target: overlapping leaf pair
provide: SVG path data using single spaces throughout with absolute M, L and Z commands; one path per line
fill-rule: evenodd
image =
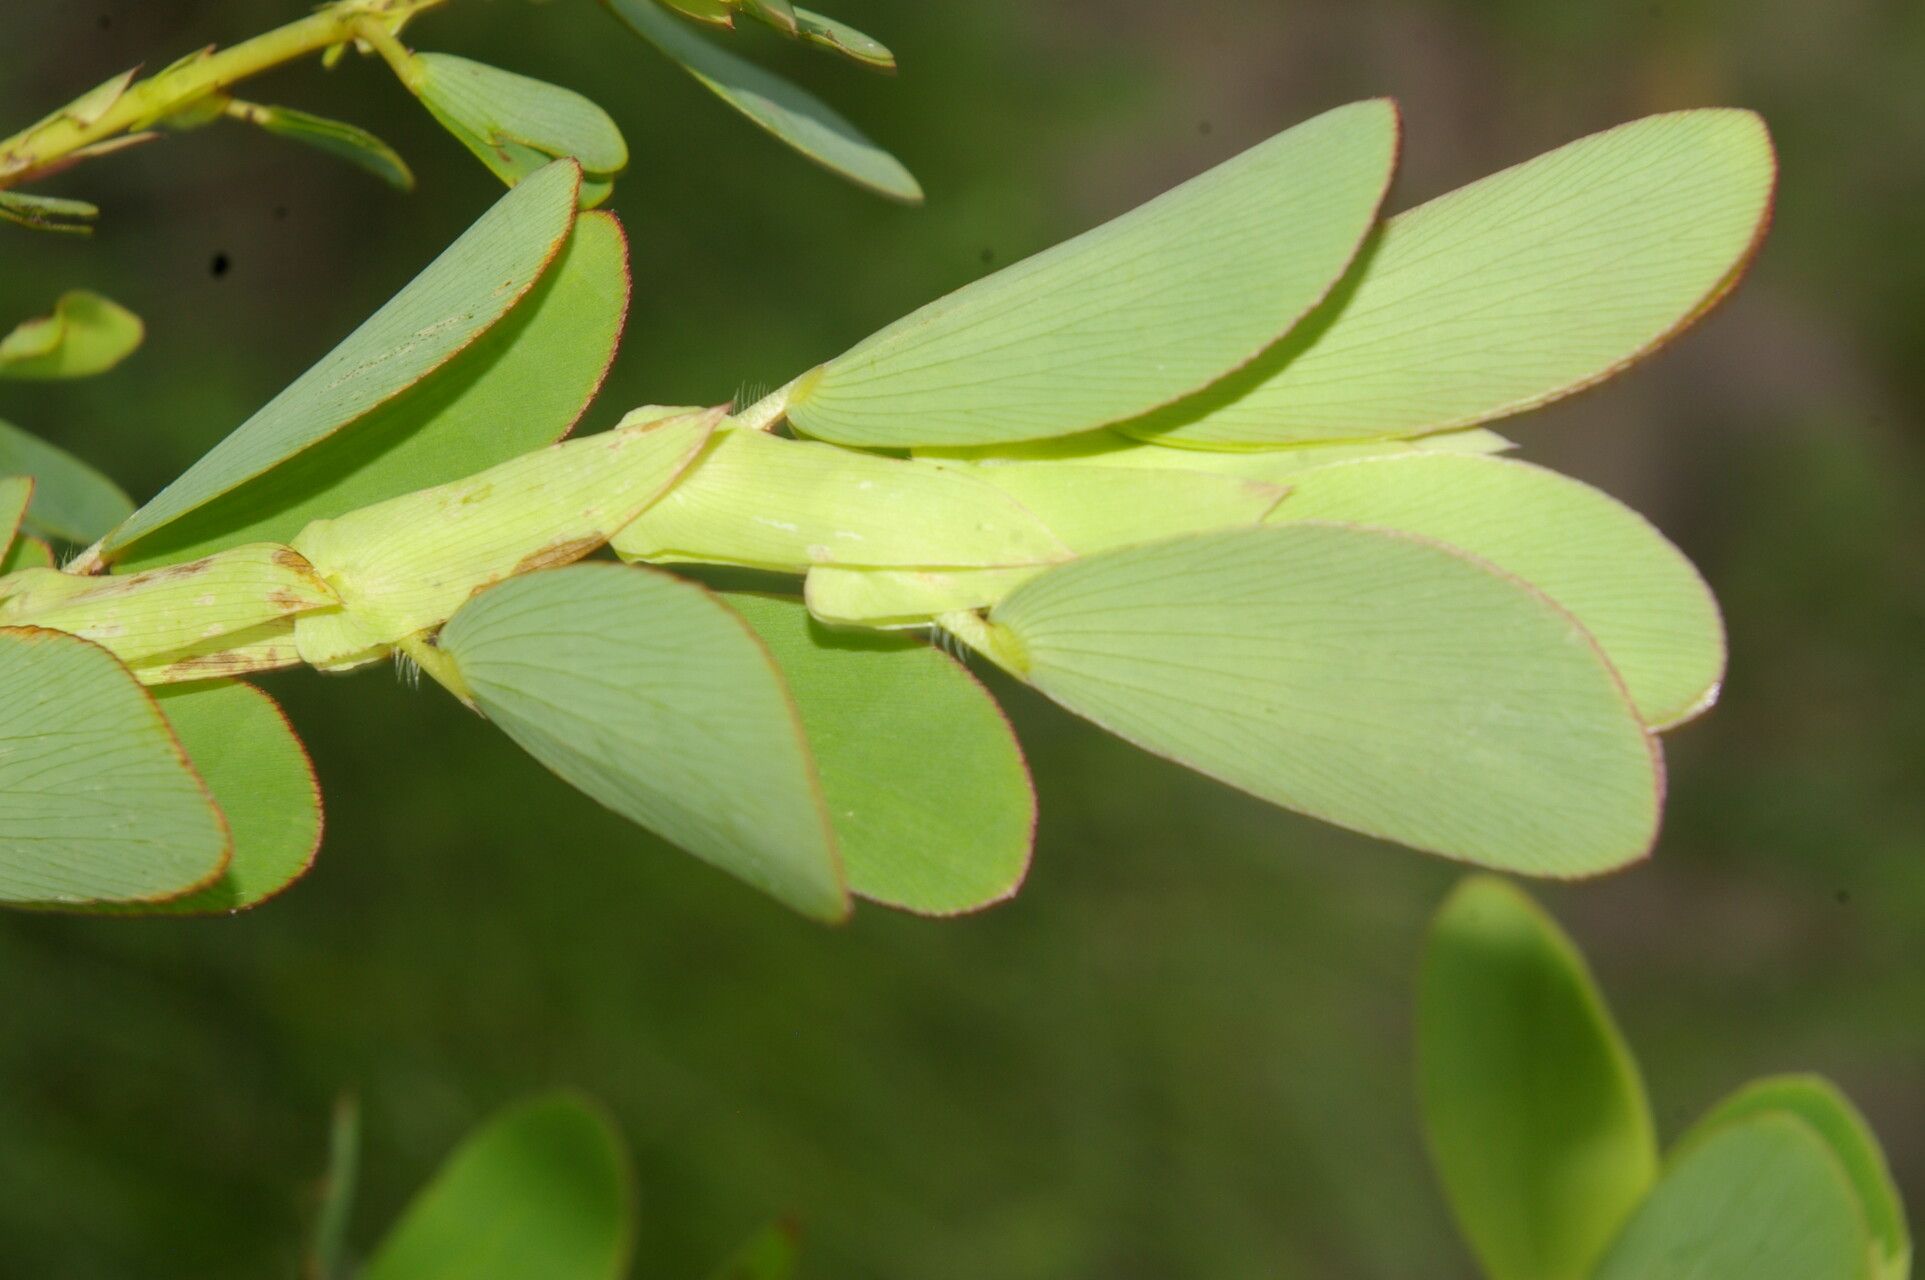
M 1902 1203 L 1875 1137 L 1850 1102 L 1822 1078 L 1789 1075 L 1752 1082 L 1711 1109 L 1660 1160 L 1652 1116 L 1637 1065 L 1575 946 L 1526 895 L 1503 881 L 1479 877 L 1463 884 L 1439 912 L 1424 961 L 1418 1031 L 1422 1104 L 1433 1158 L 1461 1228 L 1490 1280 L 1683 1280 L 1687 1277 L 1744 1277 L 1748 1280 L 1908 1280 L 1912 1247 Z
M 1594 874 L 1642 856 L 1656 835 L 1662 780 L 1655 732 L 1708 706 L 1723 671 L 1716 605 L 1690 564 L 1645 522 L 1595 489 L 1495 454 L 1508 444 L 1477 425 L 1594 383 L 1662 342 L 1727 291 L 1759 243 L 1774 173 L 1764 128 L 1748 112 L 1703 110 L 1650 118 L 1584 140 L 1383 222 L 1379 210 L 1398 151 L 1396 110 L 1381 100 L 1327 112 L 1098 229 L 932 304 L 733 417 L 690 410 L 638 410 L 616 432 L 520 455 L 565 433 L 599 381 L 621 320 L 622 241 L 606 214 L 577 215 L 579 168 L 566 162 L 537 170 L 378 315 L 79 560 L 153 605 L 186 567 L 226 582 L 253 556 L 312 576 L 320 590 L 245 588 L 250 630 L 133 644 L 125 615 L 81 617 L 29 577 L 0 581 L 0 619 L 91 637 L 153 684 L 304 662 L 334 670 L 402 651 L 586 793 L 813 916 L 839 918 L 851 893 L 925 912 L 968 910 L 1012 893 L 1027 863 L 1034 804 L 1019 751 L 992 699 L 945 655 L 887 629 L 937 625 L 1053 699 L 1131 741 L 1291 809 L 1452 857 L 1545 875 Z M 718 595 L 663 573 L 605 565 L 557 568 L 608 541 L 628 561 L 732 565 L 806 575 L 805 599 Z

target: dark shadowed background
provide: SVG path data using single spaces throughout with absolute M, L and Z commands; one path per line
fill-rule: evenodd
M 311 744 L 329 799 L 327 844 L 310 878 L 251 916 L 184 923 L 0 917 L 0 1274 L 230 1278 L 292 1275 L 337 1092 L 358 1091 L 370 1140 L 357 1240 L 364 1247 L 467 1126 L 521 1093 L 574 1083 L 612 1106 L 638 1159 L 641 1275 L 696 1276 L 762 1219 L 797 1213 L 816 1280 L 1469 1276 L 1421 1152 L 1411 1073 L 1412 975 L 1424 925 L 1453 868 L 1284 815 L 1142 755 L 1003 685 L 1036 769 L 1043 811 L 1035 869 L 1018 901 L 963 922 L 923 922 L 868 907 L 844 930 L 815 928 L 581 800 L 435 690 L 409 691 L 381 670 L 333 682 L 297 672 L 269 679 Z M 1651 515 L 1704 568 L 1729 613 L 1734 665 L 1722 708 L 1673 738 L 1668 833 L 1649 865 L 1545 897 L 1587 947 L 1644 1062 L 1665 1137 L 1746 1077 L 1796 1067 L 1835 1076 L 1871 1114 L 1914 1205 L 1925 1204 L 1925 520 L 1925 167 L 1925 8 L 1892 0 L 1678 0 L 1544 4 L 1529 0 L 980 0 L 966 5 L 837 0 L 827 7 L 895 47 L 904 75 L 888 81 L 746 31 L 741 40 L 842 107 L 918 171 L 930 204 L 905 211 L 843 186 L 766 139 L 585 1 L 464 0 L 419 22 L 409 38 L 579 88 L 610 108 L 635 157 L 613 200 L 632 237 L 637 284 L 625 348 L 588 430 L 641 402 L 704 403 L 775 384 L 936 294 L 1080 230 L 1322 108 L 1367 95 L 1397 95 L 1408 123 L 1398 208 L 1595 129 L 1661 108 L 1736 103 L 1764 111 L 1783 150 L 1777 229 L 1736 301 L 1662 357 L 1602 391 L 1510 425 L 1528 453 L 1604 486 Z M 47 188 L 105 206 L 92 242 L 0 229 L 0 329 L 75 285 L 101 289 L 147 317 L 149 344 L 114 375 L 77 384 L 3 384 L 0 415 L 79 451 L 144 498 L 219 439 L 391 294 L 498 196 L 498 185 L 371 61 L 280 72 L 251 94 L 373 125 L 415 164 L 422 189 L 404 197 L 322 156 L 228 125 L 87 165 Z M 7 0 L 0 4 L 0 134 L 127 66 L 250 35 L 301 13 L 295 0 Z

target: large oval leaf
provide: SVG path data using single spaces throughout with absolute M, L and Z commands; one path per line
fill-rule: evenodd
M 0 626 L 0 846 L 0 900 L 19 903 L 75 904 L 96 901 L 154 901 L 182 895 L 215 881 L 227 867 L 230 845 L 227 827 L 152 699 L 109 653 L 86 641 L 59 632 Z
M 475 597 L 445 627 L 439 641 L 480 708 L 531 755 L 592 798 L 810 916 L 834 921 L 847 915 L 848 903 L 821 788 L 797 712 L 777 667 L 743 621 L 700 587 L 649 569 L 589 564 L 513 578 Z
M 1007 720 L 987 690 L 953 659 L 921 640 L 830 630 L 813 621 L 800 601 L 734 593 L 725 597 L 771 651 L 797 703 L 821 780 L 851 891 L 871 900 L 925 914 L 948 915 L 982 908 L 1014 896 L 1029 866 L 1036 816 L 1035 797 L 1023 755 Z
M 1129 429 L 1179 443 L 1224 446 L 1416 434 L 1471 424 L 1530 409 L 1607 378 L 1676 334 L 1730 290 L 1760 245 L 1771 207 L 1776 165 L 1763 121 L 1746 110 L 1698 110 L 1648 117 L 1575 142 L 1396 216 L 1325 307 L 1264 357 L 1197 397 L 1150 416 Z
M 417 1197 L 359 1275 L 364 1280 L 614 1280 L 627 1272 L 633 1238 L 631 1172 L 619 1137 L 601 1110 L 569 1094 L 520 1103 L 467 1137 Z
M 36 482 L 24 527 L 45 537 L 78 545 L 90 543 L 126 518 L 134 510 L 131 501 L 112 481 L 70 454 L 4 421 L 0 421 L 0 474 L 30 476 Z
M 555 158 L 574 156 L 595 186 L 627 167 L 629 151 L 617 126 L 602 108 L 578 92 L 453 55 L 425 53 L 415 56 L 408 85 L 440 123 L 502 180 L 513 187 Z
M 595 397 L 613 360 L 625 321 L 630 283 L 628 248 L 619 222 L 608 212 L 582 214 L 557 261 L 519 306 L 474 343 L 424 380 L 280 466 L 208 503 L 141 541 L 119 560 L 118 569 L 142 568 L 202 556 L 242 542 L 289 542 L 308 524 L 428 487 L 454 482 L 567 436 Z
M 1434 454 L 1350 462 L 1304 472 L 1291 479 L 1292 490 L 1270 521 L 1315 520 L 1354 523 L 1420 534 L 1467 551 L 1532 584 L 1569 612 L 1591 632 L 1623 678 L 1640 713 L 1651 727 L 1669 727 L 1703 711 L 1715 700 L 1725 669 L 1725 636 L 1716 601 L 1694 566 L 1643 517 L 1596 489 L 1543 468 L 1510 459 Z
M 1133 417 L 1197 390 L 1249 360 L 1292 328 L 1343 273 L 1373 223 L 1396 161 L 1397 111 L 1387 99 L 1343 106 L 1289 130 L 1106 224 L 942 298 L 874 335 L 803 380 L 790 395 L 788 415 L 803 432 L 841 443 L 866 446 L 977 445 L 1074 433 Z
M 354 422 L 440 368 L 503 318 L 529 291 L 554 260 L 574 221 L 581 171 L 573 161 L 559 161 L 510 191 L 436 260 L 351 335 L 115 530 L 104 546 L 108 554 L 122 552 L 143 537 L 276 466 Z
M 1423 1116 L 1431 1152 L 1457 1220 L 1490 1280 L 1587 1280 L 1593 1265 L 1658 1176 L 1658 1154 L 1654 1126 L 1637 1066 L 1580 954 L 1556 924 L 1521 891 L 1500 880 L 1478 877 L 1461 884 L 1437 915 L 1423 961 L 1418 1016 L 1418 1051 Z
M 95 293 L 77 289 L 60 296 L 52 314 L 24 322 L 0 339 L 0 378 L 29 379 L 59 379 L 91 376 L 111 369 L 139 347 L 144 337 L 144 326 L 139 317 L 113 301 Z
M 1778 1111 L 1720 1128 L 1680 1149 L 1594 1274 L 1597 1280 L 1869 1280 L 1870 1237 L 1845 1172 L 1819 1135 L 1801 1119 Z
M 1661 789 L 1660 758 L 1615 675 L 1587 633 L 1541 594 L 1452 549 L 1407 536 L 1335 525 L 1302 524 L 1200 535 L 1091 557 L 1046 572 L 1006 597 L 975 636 L 967 615 L 952 620 L 963 635 L 1054 699 L 1129 741 L 1285 807 L 1375 836 L 1494 868 L 1550 876 L 1585 876 L 1644 857 L 1656 837 Z
M 885 197 L 912 204 L 921 202 L 924 194 L 912 174 L 893 156 L 875 144 L 843 116 L 801 88 L 705 40 L 649 0 L 603 0 L 614 13 L 723 100 L 767 132 L 825 168 Z
M 1910 1280 L 1913 1246 L 1902 1198 L 1879 1142 L 1859 1110 L 1831 1082 L 1814 1075 L 1785 1075 L 1754 1081 L 1719 1103 L 1694 1126 L 1682 1143 L 1688 1144 L 1723 1127 L 1765 1114 L 1786 1113 L 1804 1121 L 1824 1140 L 1850 1180 L 1871 1233 L 1875 1254 L 1872 1270 L 1874 1280 Z

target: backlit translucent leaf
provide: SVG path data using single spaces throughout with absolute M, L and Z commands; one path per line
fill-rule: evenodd
M 1851 1182 L 1870 1232 L 1874 1253 L 1872 1273 L 1875 1280 L 1910 1280 L 1913 1248 L 1902 1199 L 1878 1140 L 1857 1108 L 1832 1083 L 1818 1076 L 1790 1075 L 1756 1080 L 1722 1101 L 1693 1127 L 1682 1146 L 1726 1126 L 1740 1123 L 1762 1114 L 1787 1113 L 1805 1122 L 1826 1142 Z
M 120 566 L 143 567 L 192 558 L 248 541 L 290 541 L 312 520 L 332 517 L 427 487 L 450 483 L 553 442 L 567 434 L 593 399 L 612 361 L 625 319 L 629 288 L 628 250 L 619 223 L 608 212 L 582 214 L 558 262 L 507 317 L 448 363 L 405 392 L 265 474 L 190 513 L 132 548 Z
M 32 477 L 35 481 L 34 496 L 24 525 L 28 530 L 56 540 L 82 545 L 94 540 L 132 513 L 132 501 L 111 481 L 70 454 L 4 421 L 0 421 L 0 474 Z
M 564 1093 L 523 1103 L 502 1112 L 464 1140 L 416 1198 L 358 1276 L 363 1280 L 614 1280 L 626 1273 L 633 1237 L 631 1175 L 620 1139 L 600 1108 Z
M 849 909 L 829 819 L 798 714 L 776 665 L 745 623 L 702 588 L 653 570 L 593 564 L 516 577 L 476 597 L 443 630 L 439 642 L 483 711 L 537 760 L 599 802 L 809 916 L 840 920 Z
M 1459 1225 L 1490 1280 L 1583 1280 L 1657 1177 L 1658 1155 L 1653 1123 L 1637 1066 L 1579 952 L 1553 920 L 1515 886 L 1480 876 L 1463 882 L 1437 915 L 1423 962 L 1418 1018 L 1418 1053 L 1423 1116 L 1432 1156 Z
M 711 1274 L 710 1280 L 792 1280 L 799 1262 L 800 1246 L 797 1227 L 789 1221 L 779 1221 L 768 1226 L 744 1243 L 724 1264 Z
M 54 631 L 0 626 L 0 834 L 0 902 L 68 904 L 102 900 L 157 900 L 182 894 L 216 880 L 228 864 L 229 838 L 222 819 L 155 704 L 111 654 L 91 643 Z
M 817 765 L 851 891 L 871 900 L 925 914 L 946 915 L 980 908 L 1013 896 L 1028 869 L 1035 821 L 1035 798 L 1020 748 L 1005 717 L 985 688 L 948 656 L 922 640 L 825 629 L 796 600 L 739 594 L 725 597 L 771 651 L 795 699 Z
M 75 634 L 107 649 L 144 679 L 146 666 L 170 664 L 192 653 L 227 647 L 240 637 L 286 616 L 334 606 L 336 595 L 301 555 L 279 544 L 249 544 L 204 559 L 130 575 L 84 576 L 52 570 L 29 570 L 11 580 L 6 598 L 0 601 L 0 625 L 44 627 Z
M 111 914 L 210 914 L 242 910 L 280 893 L 309 870 L 320 843 L 322 824 L 321 793 L 306 751 L 275 700 L 259 688 L 232 680 L 158 688 L 156 698 L 174 733 L 226 819 L 232 838 L 232 858 L 224 874 L 209 887 L 162 904 L 100 908 Z
M 347 162 L 400 190 L 413 190 L 415 183 L 414 175 L 402 157 L 387 143 L 375 135 L 355 125 L 284 107 L 236 102 L 227 109 L 227 114 L 257 125 L 270 133 L 320 150 Z
M 603 0 L 613 12 L 722 99 L 764 129 L 815 162 L 876 193 L 907 203 L 921 203 L 923 193 L 912 174 L 894 157 L 880 148 L 832 108 L 793 84 L 709 42 L 649 0 Z
M 942 466 L 1004 491 L 1047 524 L 1076 554 L 1085 555 L 1192 532 L 1257 525 L 1277 506 L 1285 491 L 1279 486 L 1198 471 L 1159 471 L 1050 462 L 989 465 L 922 462 L 922 466 Z M 943 613 L 991 606 L 1045 568 L 875 570 L 817 567 L 810 570 L 807 598 L 819 617 L 833 622 L 896 627 L 926 623 Z
M 1292 328 L 1343 273 L 1375 219 L 1397 157 L 1398 121 L 1394 104 L 1380 99 L 1340 107 L 1278 135 L 1121 217 L 940 299 L 879 332 L 803 379 L 790 395 L 788 414 L 802 432 L 841 443 L 867 446 L 976 445 L 1075 433 L 1128 419 L 1200 389 L 1258 354 Z
M 1631 1219 L 1594 1274 L 1598 1280 L 1869 1280 L 1870 1239 L 1846 1173 L 1813 1127 L 1790 1114 L 1775 1111 L 1719 1128 L 1672 1154 L 1662 1178 Z
M 579 167 L 565 160 L 554 164 L 508 193 L 419 276 L 334 349 L 118 528 L 105 546 L 109 554 L 120 552 L 154 531 L 308 449 L 413 386 L 478 339 L 524 297 L 556 257 L 574 221 Z
M 601 107 L 572 90 L 452 55 L 425 53 L 416 56 L 417 73 L 407 84 L 440 123 L 511 187 L 558 157 L 575 157 L 585 172 L 598 180 L 620 172 L 628 163 L 627 147 L 618 127 Z
M 722 27 L 731 27 L 733 23 L 733 6 L 726 0 L 660 0 L 668 7 L 683 15 L 705 23 Z
M 1272 522 L 1311 520 L 1354 523 L 1415 533 L 1457 546 L 1532 584 L 1572 614 L 1594 636 L 1624 680 L 1646 724 L 1664 728 L 1699 713 L 1714 700 L 1724 673 L 1724 631 L 1712 594 L 1690 562 L 1641 516 L 1596 489 L 1540 467 L 1509 459 L 1448 455 L 1408 456 L 1335 465 L 1301 473 L 1292 480 L 1292 492 L 1271 517 Z
M 138 348 L 144 337 L 144 325 L 138 316 L 103 296 L 85 291 L 70 291 L 58 299 L 52 314 L 22 323 L 0 340 L 0 378 L 29 379 L 60 379 L 90 376 L 110 370 Z
M 1070 551 L 1039 519 L 1001 491 L 960 472 L 740 429 L 719 430 L 696 465 L 663 499 L 615 537 L 613 546 L 625 559 L 659 561 L 692 560 L 798 572 L 813 564 L 912 565 L 999 565 L 1053 562 L 1066 558 Z
M 1609 377 L 1676 334 L 1732 288 L 1759 246 L 1771 209 L 1776 164 L 1764 124 L 1746 110 L 1698 110 L 1648 117 L 1578 141 L 1394 217 L 1327 305 L 1262 359 L 1199 395 L 1129 427 L 1180 444 L 1259 444 L 1416 434 L 1467 425 L 1527 410 Z
M 382 657 L 397 642 L 443 623 L 477 590 L 512 575 L 569 563 L 591 553 L 665 491 L 697 454 L 721 415 L 719 409 L 564 442 L 489 469 L 462 481 L 410 494 L 307 526 L 293 543 L 338 594 L 342 608 L 297 617 L 294 634 L 303 660 L 325 669 L 342 669 Z
M 1014 591 L 972 635 L 969 614 L 944 624 L 1065 706 L 1132 742 L 1283 806 L 1376 836 L 1494 868 L 1556 877 L 1607 871 L 1644 856 L 1656 835 L 1661 784 L 1660 756 L 1590 636 L 1541 595 L 1447 548 L 1410 537 L 1341 526 L 1303 524 L 1201 535 L 1089 557 L 1051 570 Z

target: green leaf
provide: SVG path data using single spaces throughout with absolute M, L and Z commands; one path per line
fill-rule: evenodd
M 946 618 L 943 624 L 1063 705 L 1130 741 L 1284 807 L 1372 835 L 1489 867 L 1540 875 L 1577 876 L 1613 869 L 1646 855 L 1655 837 L 1662 786 L 1660 758 L 1607 662 L 1586 633 L 1540 594 L 1438 543 L 1354 527 L 1302 524 L 1199 535 L 1090 557 L 1050 570 L 1009 595 L 980 626 L 971 614 Z
M 189 559 L 251 541 L 289 542 L 312 520 L 330 518 L 418 490 L 453 482 L 565 437 L 595 397 L 615 356 L 627 309 L 630 276 L 626 241 L 612 213 L 582 214 L 558 261 L 505 319 L 421 382 L 271 471 L 228 492 L 136 544 L 118 563 L 121 568 L 149 567 Z
M 1048 563 L 1069 557 L 1062 540 L 1013 498 L 971 477 L 930 464 L 876 456 L 818 443 L 783 439 L 755 431 L 726 427 L 718 431 L 688 475 L 658 503 L 617 534 L 612 545 L 625 559 L 664 562 L 688 560 L 799 572 L 813 564 L 906 565 L 998 565 Z
M 227 867 L 230 844 L 226 826 L 153 700 L 111 654 L 85 640 L 37 628 L 0 627 L 0 771 L 0 902 L 74 905 L 94 901 L 158 901 L 193 891 L 215 881 Z
M 682 15 L 707 24 L 727 28 L 733 26 L 733 6 L 726 0 L 660 0 L 669 8 Z
M 1067 436 L 978 447 L 919 446 L 913 450 L 913 457 L 997 465 L 1010 462 L 1075 462 L 1112 468 L 1206 471 L 1270 483 L 1285 483 L 1304 470 L 1344 461 L 1432 452 L 1476 454 L 1504 453 L 1516 447 L 1511 441 L 1486 428 L 1470 428 L 1423 437 L 1306 444 L 1234 451 L 1175 447 L 1108 429 Z
M 799 1261 L 800 1245 L 798 1228 L 791 1222 L 785 1220 L 770 1224 L 750 1238 L 720 1267 L 711 1275 L 710 1280 L 792 1280 Z
M 820 165 L 885 197 L 912 204 L 920 203 L 924 194 L 913 176 L 897 159 L 877 146 L 837 112 L 797 86 L 706 41 L 649 0 L 603 0 L 626 23 L 723 100 L 771 134 Z
M 294 543 L 338 594 L 340 609 L 303 614 L 295 620 L 295 637 L 301 659 L 324 670 L 344 670 L 386 656 L 394 646 L 444 623 L 477 591 L 506 577 L 569 563 L 591 553 L 669 488 L 699 452 L 721 413 L 717 410 L 568 441 L 491 468 L 460 482 L 425 490 L 307 526 Z
M 731 0 L 734 6 L 769 25 L 786 35 L 794 37 L 800 33 L 797 13 L 789 0 Z
M 1801 1118 L 1775 1111 L 1722 1127 L 1674 1153 L 1663 1176 L 1607 1253 L 1593 1280 L 1869 1280 L 1870 1239 L 1847 1176 L 1819 1134 Z
M 223 813 L 232 834 L 232 860 L 221 878 L 205 889 L 155 907 L 141 909 L 142 914 L 207 914 L 237 912 L 280 894 L 309 871 L 319 848 L 323 824 L 320 788 L 306 750 L 276 701 L 259 687 L 225 680 L 165 687 L 155 691 L 160 708 Z
M 439 640 L 483 711 L 529 753 L 587 795 L 811 917 L 833 921 L 847 916 L 848 904 L 827 810 L 797 710 L 774 662 L 744 622 L 703 589 L 654 570 L 591 564 L 516 577 L 475 597 L 445 628 Z
M 1725 669 L 1724 629 L 1714 597 L 1692 564 L 1641 516 L 1598 490 L 1540 467 L 1509 459 L 1433 454 L 1344 463 L 1304 472 L 1292 479 L 1293 491 L 1271 517 L 1272 523 L 1307 520 L 1355 523 L 1419 534 L 1467 551 L 1532 584 L 1569 612 L 1592 634 L 1623 678 L 1647 726 L 1667 728 L 1699 714 L 1715 701 Z
M 1423 1114 L 1430 1150 L 1459 1225 L 1490 1280 L 1583 1280 L 1657 1178 L 1658 1156 L 1654 1127 L 1638 1067 L 1575 945 L 1519 888 L 1490 877 L 1473 877 L 1460 884 L 1436 917 L 1423 961 L 1418 1016 L 1418 1058 Z
M 1878 1140 L 1857 1108 L 1831 1082 L 1814 1075 L 1787 1075 L 1756 1080 L 1722 1101 L 1694 1126 L 1680 1145 L 1687 1145 L 1722 1128 L 1765 1114 L 1788 1113 L 1809 1125 L 1828 1146 L 1848 1176 L 1872 1236 L 1874 1280 L 1910 1280 L 1913 1247 L 1902 1199 Z
M 804 378 L 790 394 L 788 414 L 800 431 L 840 443 L 865 446 L 978 445 L 1075 433 L 1129 419 L 1204 387 L 1257 355 L 1296 325 L 1344 272 L 1374 222 L 1397 159 L 1398 116 L 1389 99 L 1343 106 L 1297 126 L 1110 222 L 920 308 Z
M 78 545 L 90 543 L 129 516 L 134 506 L 115 483 L 70 454 L 4 421 L 0 421 L 0 474 L 31 476 L 35 482 L 33 501 L 28 509 L 25 528 L 44 537 Z
M 99 215 L 99 208 L 85 201 L 29 194 L 13 190 L 0 190 L 0 219 L 35 230 L 85 235 L 93 232 L 91 224 Z
M 806 608 L 792 599 L 733 593 L 723 598 L 746 620 L 774 657 L 793 695 L 817 766 L 851 890 L 864 898 L 927 915 L 948 915 L 979 909 L 1014 896 L 1029 866 L 1036 815 L 1035 798 L 1020 746 L 995 700 L 964 668 L 926 642 L 867 633 L 830 631 L 811 619 Z
M 604 180 L 627 167 L 629 151 L 617 126 L 600 106 L 572 90 L 452 55 L 426 53 L 415 55 L 418 72 L 407 84 L 440 123 L 511 188 L 557 158 L 574 157 L 593 182 Z
M 793 12 L 799 35 L 804 41 L 836 53 L 861 65 L 877 70 L 893 72 L 898 68 L 895 56 L 885 45 L 846 23 L 797 7 Z
M 407 1210 L 358 1277 L 363 1280 L 614 1280 L 627 1272 L 634 1228 L 628 1157 L 604 1112 L 573 1095 L 562 1094 L 522 1103 L 496 1116 L 461 1144 Z
M 1585 138 L 1394 217 L 1330 301 L 1287 339 L 1250 366 L 1199 395 L 1130 425 L 1131 432 L 1189 445 L 1229 446 L 1419 434 L 1477 423 L 1530 409 L 1612 376 L 1681 331 L 1732 289 L 1761 243 L 1771 210 L 1776 168 L 1766 128 L 1751 112 L 1719 109 L 1653 116 Z
M 55 562 L 51 549 L 46 542 L 30 535 L 20 535 L 0 558 L 0 578 L 28 569 L 37 568 L 52 568 Z M 6 585 L 0 582 L 0 597 L 7 593 Z
M 558 162 L 508 193 L 432 264 L 344 341 L 114 531 L 104 550 L 118 554 L 171 522 L 281 464 L 360 419 L 442 367 L 502 319 L 527 294 L 556 258 L 574 221 L 580 170 L 573 162 Z
M 256 125 L 274 135 L 320 150 L 347 162 L 401 191 L 412 191 L 416 183 L 413 173 L 401 156 L 385 141 L 358 126 L 290 108 L 237 102 L 227 107 L 227 114 Z
M 137 315 L 105 297 L 86 291 L 71 291 L 58 298 L 53 314 L 23 322 L 0 340 L 0 378 L 47 380 L 92 376 L 113 368 L 139 347 L 144 337 L 144 325 Z
M 10 552 L 32 496 L 35 480 L 30 476 L 10 476 L 0 479 L 0 558 Z
M 330 1123 L 328 1167 L 322 1186 L 322 1199 L 305 1263 L 304 1280 L 350 1280 L 348 1235 L 359 1179 L 361 1144 L 361 1110 L 352 1094 L 338 1097 Z

